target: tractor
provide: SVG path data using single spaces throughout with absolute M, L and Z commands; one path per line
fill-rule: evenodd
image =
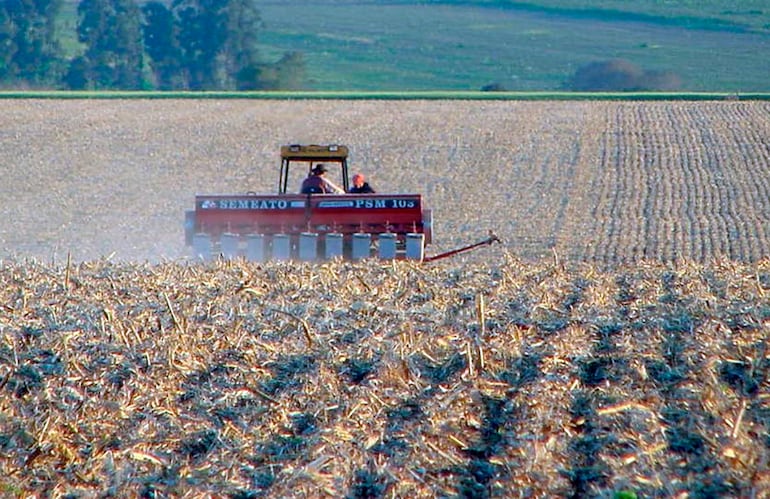
M 498 239 L 494 237 L 480 243 L 431 258 L 425 258 L 425 247 L 432 242 L 432 213 L 420 194 L 351 194 L 348 165 L 349 148 L 343 145 L 310 145 L 290 144 L 280 148 L 281 162 L 277 194 L 201 194 L 195 196 L 195 209 L 185 213 L 185 241 L 192 249 L 195 257 L 207 260 L 217 256 L 228 258 L 244 257 L 253 261 L 276 260 L 296 260 L 313 261 L 337 258 L 357 260 L 367 258 L 430 260 L 448 256 Z M 292 178 L 310 176 L 321 165 L 332 178 L 336 172 L 340 187 L 340 193 L 291 193 L 289 183 Z
M 349 151 L 345 145 L 305 145 L 293 144 L 280 147 L 281 161 L 277 193 L 273 196 L 249 192 L 238 195 L 196 195 L 195 210 L 186 212 L 185 229 L 186 243 L 192 247 L 196 256 L 206 259 L 218 254 L 228 257 L 243 256 L 255 260 L 278 259 L 294 259 L 313 260 L 334 258 L 358 259 L 374 256 L 422 259 L 425 246 L 431 243 L 432 215 L 419 194 L 348 194 L 350 186 L 348 161 Z M 329 177 L 338 178 L 343 194 L 291 193 L 289 184 L 294 168 L 301 167 L 309 177 L 320 164 L 327 169 Z

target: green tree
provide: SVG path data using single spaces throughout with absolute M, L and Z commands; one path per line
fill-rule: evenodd
M 142 39 L 140 10 L 134 0 L 82 0 L 78 7 L 78 40 L 86 46 L 83 56 L 73 61 L 66 79 L 70 85 L 78 80 L 85 81 L 88 88 L 101 89 L 139 89 L 144 87 L 143 67 L 144 61 L 144 51 Z
M 0 81 L 6 81 L 14 77 L 15 73 L 13 59 L 16 51 L 15 42 L 15 27 L 6 11 L 5 6 L 0 6 Z
M 84 56 L 79 56 L 70 61 L 66 74 L 64 75 L 63 82 L 67 88 L 74 90 L 83 90 L 89 87 L 91 80 L 91 74 L 89 62 Z
M 190 90 L 214 90 L 226 88 L 224 68 L 219 57 L 223 50 L 227 38 L 226 25 L 223 9 L 228 0 L 173 0 L 172 9 L 176 16 L 177 28 L 177 39 L 181 54 L 180 60 L 187 86 Z
M 177 31 L 172 11 L 163 3 L 156 1 L 150 1 L 142 7 L 142 12 L 144 21 L 142 27 L 144 46 L 155 81 L 156 88 L 163 90 L 169 90 L 186 85 L 182 75 L 180 62 L 181 52 L 176 35 Z
M 225 66 L 229 87 L 238 87 L 238 75 L 245 68 L 252 67 L 259 64 L 258 44 L 258 32 L 262 25 L 261 17 L 253 0 L 229 0 L 223 11 L 228 36 L 223 47 L 222 56 L 222 61 Z
M 254 0 L 154 0 L 144 2 L 140 8 L 134 0 L 81 0 L 78 6 L 77 40 L 84 46 L 83 53 L 71 61 L 64 81 L 67 87 L 75 89 L 135 89 L 150 86 L 165 90 L 179 89 L 210 90 L 301 88 L 305 69 L 302 53 L 288 53 L 276 63 L 260 63 L 258 49 L 258 33 L 261 26 L 261 17 Z M 2 24 L 0 24 L 0 42 L 2 42 Z M 18 1 L 46 1 L 42 0 L 13 0 Z
M 172 7 L 176 22 L 177 43 L 180 51 L 181 71 L 187 88 L 194 90 L 209 90 L 301 88 L 305 70 L 304 59 L 300 53 L 288 53 L 276 63 L 260 63 L 258 49 L 258 32 L 262 25 L 261 17 L 254 0 L 174 0 Z
M 7 81 L 22 81 L 33 86 L 47 86 L 53 84 L 62 72 L 62 55 L 56 36 L 55 23 L 62 5 L 62 0 L 4 0 L 0 6 L 0 47 L 3 51 L 0 57 L 0 75 Z

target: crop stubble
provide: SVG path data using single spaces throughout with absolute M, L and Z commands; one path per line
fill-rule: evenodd
M 462 101 L 233 101 L 179 100 L 69 101 L 4 100 L 1 143 L 5 179 L 0 189 L 4 225 L 0 230 L 1 254 L 61 261 L 68 252 L 78 262 L 107 256 L 136 261 L 185 258 L 188 254 L 182 244 L 182 213 L 192 207 L 195 193 L 273 192 L 277 183 L 278 149 L 284 143 L 346 143 L 352 148 L 352 169 L 365 172 L 381 192 L 422 192 L 435 213 L 436 251 L 477 239 L 491 229 L 504 239 L 508 250 L 530 261 L 557 254 L 563 259 L 608 265 L 638 261 L 708 261 L 725 257 L 751 263 L 767 256 L 769 220 L 770 115 L 767 102 L 484 102 Z
M 0 264 L 0 491 L 13 495 L 297 497 L 578 496 L 633 490 L 645 497 L 761 496 L 770 492 L 767 327 L 770 316 L 770 270 L 764 257 L 764 172 L 768 165 L 766 104 L 737 102 L 690 103 L 246 102 L 36 102 L 8 103 L 16 130 L 5 126 L 1 138 L 15 188 L 3 184 L 7 220 L 3 235 L 9 254 L 57 260 L 50 264 L 4 257 Z M 180 235 L 176 223 L 194 191 L 269 190 L 273 184 L 276 147 L 293 141 L 348 143 L 376 186 L 425 192 L 439 213 L 441 245 L 452 246 L 474 232 L 495 228 L 507 241 L 506 247 L 482 250 L 471 262 L 286 264 L 142 262 L 176 255 Z M 712 260 L 706 267 L 678 259 L 681 255 Z
M 0 269 L 0 472 L 0 489 L 5 495 L 148 496 L 312 497 L 593 496 L 633 489 L 645 497 L 760 497 L 770 491 L 767 323 L 770 318 L 770 269 L 767 262 L 752 266 L 723 262 L 710 267 L 637 265 L 610 274 L 585 265 L 568 270 L 557 264 L 528 264 L 508 254 L 486 264 L 418 266 L 410 263 L 291 265 L 226 262 L 198 265 L 89 262 L 64 266 L 5 262 Z

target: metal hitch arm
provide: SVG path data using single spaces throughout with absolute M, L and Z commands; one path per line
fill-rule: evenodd
M 483 240 L 473 244 L 452 250 L 429 257 L 424 258 L 425 263 L 449 257 L 486 245 L 491 245 L 494 243 L 503 243 L 492 231 L 489 232 L 489 237 Z

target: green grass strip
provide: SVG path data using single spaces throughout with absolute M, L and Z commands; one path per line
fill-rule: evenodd
M 198 92 L 184 91 L 0 91 L 0 99 L 217 99 L 306 100 L 541 100 L 635 100 L 639 101 L 670 100 L 690 101 L 707 100 L 770 100 L 770 93 L 693 92 L 499 92 L 465 91 L 373 91 L 369 92 L 355 91 L 205 91 Z

